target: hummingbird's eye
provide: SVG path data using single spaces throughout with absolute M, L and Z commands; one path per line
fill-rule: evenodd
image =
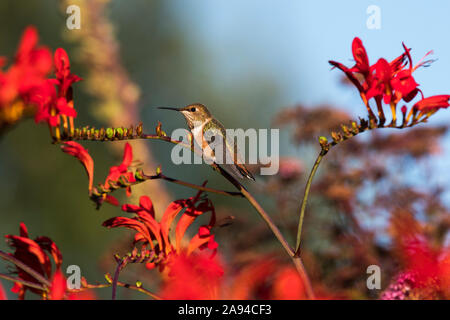
M 195 112 L 196 110 L 195 106 L 194 108 L 193 106 L 190 110 L 191 112 Z

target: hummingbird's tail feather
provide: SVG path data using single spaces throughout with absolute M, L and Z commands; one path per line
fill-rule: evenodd
M 245 177 L 254 181 L 255 181 L 255 180 L 254 176 L 248 171 L 248 169 L 243 165 L 239 166 L 236 166 L 237 170 L 239 171 L 241 175 Z
M 255 179 L 251 173 L 241 164 L 238 166 L 234 164 L 221 164 L 222 168 L 223 167 L 231 174 L 235 177 L 239 179 L 242 179 L 247 178 L 251 180 L 255 181 Z

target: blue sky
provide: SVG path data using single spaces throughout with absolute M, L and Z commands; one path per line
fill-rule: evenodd
M 193 29 L 189 33 L 192 39 L 208 49 L 217 59 L 217 65 L 224 77 L 238 77 L 243 72 L 256 68 L 261 65 L 269 66 L 277 80 L 284 85 L 287 102 L 312 104 L 324 102 L 334 102 L 339 105 L 357 105 L 355 93 L 341 87 L 338 80 L 339 72 L 331 72 L 327 61 L 332 59 L 351 64 L 351 42 L 354 36 L 359 36 L 363 41 L 373 63 L 381 56 L 389 59 L 397 57 L 402 51 L 402 41 L 412 48 L 413 61 L 418 61 L 428 50 L 434 50 L 433 58 L 438 59 L 430 68 L 417 71 L 416 77 L 426 95 L 450 92 L 450 43 L 447 39 L 446 30 L 450 30 L 450 4 L 445 1 L 365 1 L 361 0 L 331 1 L 307 1 L 283 0 L 279 1 L 253 0 L 242 1 L 234 0 L 217 0 L 213 1 L 199 0 L 190 2 L 189 6 L 181 5 L 177 6 L 179 17 L 184 26 Z M 365 24 L 369 16 L 366 11 L 370 5 L 377 5 L 381 11 L 381 28 L 377 30 L 369 30 Z
M 284 91 L 279 106 L 284 107 L 300 103 L 310 105 L 322 103 L 332 103 L 348 110 L 355 116 L 364 114 L 357 92 L 341 85 L 339 81 L 341 74 L 336 70 L 331 70 L 327 61 L 333 59 L 348 65 L 352 65 L 351 44 L 353 37 L 357 36 L 361 38 L 368 52 L 371 64 L 381 57 L 391 60 L 402 53 L 402 42 L 412 49 L 413 63 L 418 62 L 429 50 L 433 50 L 432 59 L 438 59 L 429 67 L 416 70 L 415 77 L 425 95 L 450 94 L 450 44 L 448 33 L 450 29 L 450 1 L 413 1 L 409 0 L 381 1 L 348 0 L 344 1 L 252 0 L 198 0 L 189 2 L 189 6 L 184 2 L 174 1 L 178 16 L 190 39 L 208 50 L 216 64 L 218 81 L 230 81 L 262 66 L 269 69 L 272 76 Z M 448 174 L 441 174 L 450 171 L 450 138 L 446 136 L 443 153 L 433 160 L 437 174 L 430 178 L 439 183 L 448 185 Z M 369 17 L 366 9 L 372 5 L 379 6 L 381 15 L 381 28 L 377 30 L 367 28 L 366 22 Z M 430 124 L 447 123 L 450 119 L 450 110 L 442 110 L 435 115 Z

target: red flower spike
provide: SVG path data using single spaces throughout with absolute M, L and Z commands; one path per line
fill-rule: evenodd
M 5 236 L 9 245 L 16 250 L 12 256 L 43 276 L 48 279 L 52 279 L 52 264 L 49 257 L 46 253 L 47 251 L 55 262 L 55 269 L 59 270 L 62 263 L 62 256 L 56 244 L 49 237 L 39 237 L 34 240 L 28 238 L 28 232 L 26 226 L 21 222 L 20 229 L 20 236 L 10 235 Z M 45 294 L 41 290 L 25 286 L 16 282 L 11 292 L 18 293 L 20 299 L 24 299 L 26 290 L 29 290 L 37 294 L 41 295 Z M 19 268 L 17 268 L 18 277 L 23 280 L 35 283 L 38 283 L 36 279 L 25 271 Z
M 215 222 L 215 214 L 213 206 L 209 200 L 203 200 L 199 202 L 200 192 L 195 197 L 183 200 L 179 200 L 172 202 L 166 210 L 159 224 L 154 218 L 155 214 L 151 200 L 145 196 L 140 197 L 140 205 L 124 204 L 122 210 L 136 214 L 134 218 L 120 217 L 114 217 L 104 222 L 103 226 L 110 228 L 117 227 L 124 227 L 135 230 L 134 244 L 141 243 L 143 248 L 150 244 L 152 250 L 159 256 L 160 260 L 156 263 L 151 263 L 147 264 L 147 268 L 154 268 L 157 264 L 161 270 L 174 258 L 182 254 L 191 255 L 197 248 L 201 249 L 207 247 L 215 252 L 218 245 L 214 240 L 214 235 L 211 234 L 211 230 Z M 209 211 L 211 212 L 211 218 L 209 224 L 200 228 L 199 233 L 192 238 L 187 248 L 183 248 L 181 241 L 187 229 L 195 220 L 199 216 Z M 171 241 L 169 233 L 172 224 L 177 215 L 183 211 L 184 208 L 186 210 L 178 221 L 175 230 L 175 246 Z
M 94 171 L 94 163 L 92 158 L 86 149 L 78 143 L 73 141 L 69 141 L 62 144 L 61 148 L 64 152 L 73 156 L 77 158 L 82 164 L 88 176 L 89 182 L 89 194 L 92 190 Z
M 344 72 L 347 77 L 355 86 L 359 91 L 364 102 L 370 113 L 371 113 L 368 103 L 369 99 L 374 98 L 379 108 L 380 118 L 384 117 L 380 108 L 382 100 L 386 104 L 391 104 L 391 111 L 395 112 L 395 106 L 401 100 L 408 102 L 412 101 L 420 91 L 418 88 L 419 84 L 415 80 L 412 74 L 417 68 L 432 62 L 432 60 L 423 61 L 425 57 L 432 53 L 431 51 L 427 53 L 417 65 L 413 66 L 412 58 L 410 53 L 411 49 L 408 48 L 403 44 L 404 53 L 389 63 L 385 59 L 381 58 L 374 65 L 370 66 L 367 54 L 362 42 L 359 38 L 354 38 L 352 45 L 352 53 L 355 60 L 355 64 L 351 69 L 335 61 L 329 61 L 333 66 L 338 68 Z M 442 96 L 438 96 L 429 100 L 424 99 L 418 102 L 414 107 L 415 110 L 423 110 L 436 109 L 448 107 L 448 101 Z M 361 74 L 364 78 L 362 82 L 357 78 L 355 74 Z M 395 114 L 393 114 L 393 121 L 395 121 Z
M 13 103 L 17 99 L 22 99 L 27 105 L 35 89 L 40 87 L 46 81 L 46 77 L 51 70 L 52 66 L 51 55 L 50 51 L 44 47 L 37 47 L 38 39 L 37 30 L 33 27 L 27 27 L 23 34 L 13 63 L 8 70 L 4 72 L 0 69 L 0 107 L 7 107 Z M 0 67 L 4 66 L 6 59 L 1 58 Z

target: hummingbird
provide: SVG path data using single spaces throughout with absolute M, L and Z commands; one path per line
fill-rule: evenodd
M 223 165 L 228 168 L 239 178 L 247 178 L 255 181 L 254 177 L 248 170 L 241 159 L 241 156 L 236 144 L 227 137 L 225 127 L 216 119 L 212 115 L 205 105 L 198 103 L 194 103 L 181 108 L 159 107 L 159 109 L 164 109 L 178 111 L 183 115 L 192 134 L 195 142 L 200 148 L 201 146 L 203 156 L 213 161 L 217 164 Z M 212 142 L 210 138 L 211 135 L 220 137 L 223 142 L 223 154 L 227 155 L 229 161 L 217 163 L 216 152 L 210 146 Z

